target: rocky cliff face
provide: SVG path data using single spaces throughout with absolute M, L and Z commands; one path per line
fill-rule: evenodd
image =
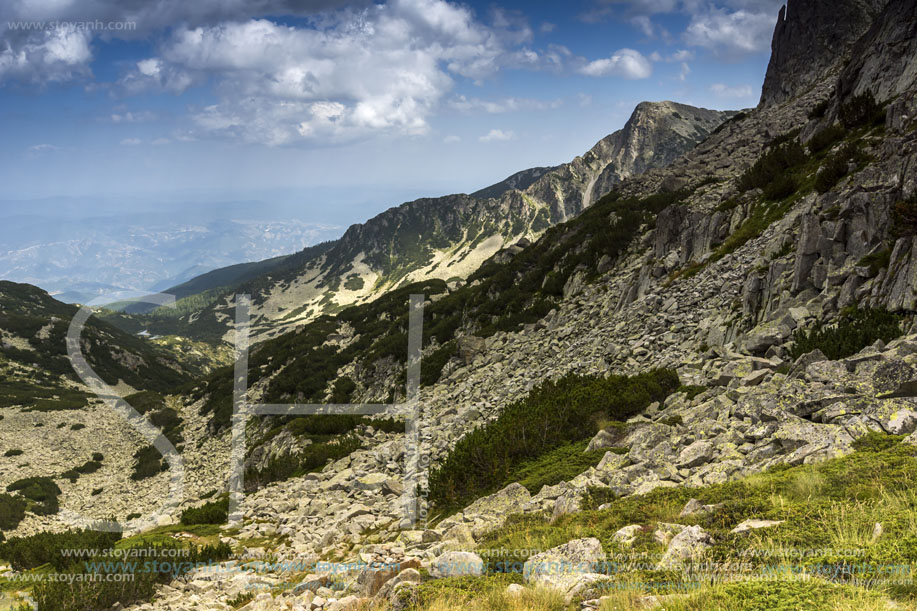
M 869 28 L 888 0 L 847 0 L 840 2 L 829 0 L 790 0 L 780 10 L 772 41 L 772 52 L 762 91 L 761 104 L 765 106 L 782 102 L 800 93 L 817 81 L 823 78 L 830 69 L 837 69 L 839 62 L 847 56 L 851 47 Z
M 562 166 L 543 172 L 536 179 L 531 173 L 518 185 L 528 184 L 522 191 L 504 184 L 498 197 L 483 199 L 463 194 L 416 200 L 391 209 L 362 224 L 351 226 L 341 239 L 312 258 L 281 268 L 231 291 L 252 293 L 254 300 L 254 329 L 260 338 L 272 336 L 327 313 L 333 313 L 346 306 L 366 302 L 395 287 L 423 279 L 436 278 L 453 281 L 464 279 L 494 253 L 522 239 L 535 239 L 549 227 L 577 215 L 618 182 L 648 169 L 664 166 L 696 145 L 734 113 L 707 110 L 670 102 L 640 103 L 624 128 L 602 139 L 587 153 Z M 231 293 L 224 300 L 190 317 L 189 333 L 195 334 L 195 328 L 227 330 L 233 306 Z

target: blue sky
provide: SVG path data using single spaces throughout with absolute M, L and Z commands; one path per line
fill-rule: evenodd
M 622 125 L 638 101 L 668 99 L 721 110 L 757 104 L 779 3 L 770 0 L 526 1 L 454 3 L 443 0 L 338 1 L 334 0 L 13 0 L 0 6 L 0 200 L 21 200 L 54 196 L 133 201 L 248 199 L 288 201 L 301 219 L 350 223 L 409 198 L 475 190 L 523 168 L 567 161 Z

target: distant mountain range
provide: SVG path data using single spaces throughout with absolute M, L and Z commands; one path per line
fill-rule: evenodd
M 390 209 L 361 224 L 352 225 L 338 241 L 305 250 L 289 258 L 257 264 L 258 274 L 249 265 L 218 271 L 189 283 L 198 293 L 188 292 L 188 285 L 166 290 L 186 298 L 195 296 L 195 304 L 207 303 L 204 307 L 183 308 L 180 322 L 172 315 L 162 332 L 177 332 L 179 322 L 191 323 L 179 333 L 201 339 L 217 340 L 229 330 L 233 293 L 242 292 L 253 295 L 253 331 L 262 339 L 354 304 L 365 303 L 392 289 L 420 280 L 437 279 L 453 282 L 462 281 L 495 253 L 522 240 L 534 240 L 550 227 L 578 215 L 620 181 L 649 169 L 665 166 L 703 140 L 735 112 L 714 111 L 671 102 L 646 102 L 639 104 L 623 128 L 606 137 L 581 156 L 561 166 L 524 170 L 471 195 L 461 194 L 415 200 Z
M 66 206 L 3 202 L 0 209 L 0 278 L 41 286 L 60 300 L 68 302 L 87 302 L 99 296 L 124 291 L 156 291 L 181 283 L 213 269 L 249 261 L 283 256 L 340 234 L 340 230 L 330 225 L 311 224 L 295 220 L 245 220 L 259 215 L 251 205 L 202 206 L 198 211 L 186 205 L 164 204 L 154 211 L 129 212 L 126 205 L 122 211 L 105 209 L 95 218 L 82 218 L 69 214 Z

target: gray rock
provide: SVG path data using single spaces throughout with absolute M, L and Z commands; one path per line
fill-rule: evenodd
M 468 575 L 479 576 L 483 574 L 484 566 L 483 560 L 477 554 L 466 551 L 448 551 L 436 558 L 429 568 L 430 575 L 436 578 L 441 578 Z
M 657 570 L 674 569 L 681 567 L 683 563 L 696 561 L 701 559 L 707 550 L 714 542 L 711 536 L 699 526 L 691 526 L 686 528 L 672 539 L 665 553 L 657 566 Z
M 695 442 L 683 449 L 679 455 L 676 463 L 679 468 L 691 468 L 709 462 L 716 454 L 716 450 L 712 443 L 700 440 Z

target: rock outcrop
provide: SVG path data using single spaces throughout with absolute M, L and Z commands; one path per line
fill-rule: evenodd
M 783 102 L 797 95 L 838 67 L 838 63 L 847 56 L 851 48 L 870 27 L 876 17 L 886 4 L 887 0 L 790 0 L 780 10 L 772 41 L 772 51 L 762 90 L 761 105 L 768 106 Z

